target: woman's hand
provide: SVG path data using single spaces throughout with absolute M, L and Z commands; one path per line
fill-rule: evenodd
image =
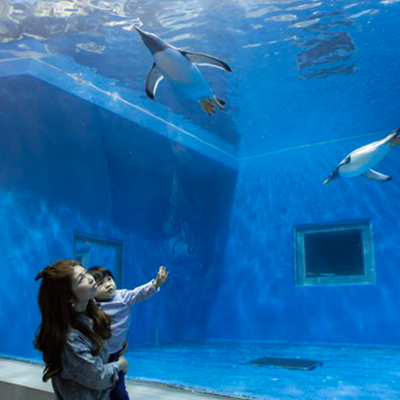
M 125 374 L 127 374 L 129 369 L 129 365 L 128 362 L 124 356 L 120 356 L 117 362 L 119 370 L 123 372 Z
M 154 282 L 153 283 L 156 289 L 157 287 L 157 289 L 163 284 L 164 284 L 168 277 L 169 273 L 168 271 L 167 273 L 166 267 L 162 266 L 160 266 L 157 276 Z

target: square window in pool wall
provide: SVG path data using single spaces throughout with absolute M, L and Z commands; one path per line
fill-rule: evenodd
M 302 286 L 307 285 L 336 285 L 371 284 L 375 281 L 372 233 L 370 221 L 351 221 L 347 222 L 299 226 L 294 228 L 295 238 L 295 254 L 296 284 Z
M 124 243 L 120 241 L 112 240 L 98 236 L 84 234 L 78 233 L 74 233 L 74 259 L 83 264 L 86 269 L 95 266 L 103 266 L 110 270 L 118 287 L 122 286 Z

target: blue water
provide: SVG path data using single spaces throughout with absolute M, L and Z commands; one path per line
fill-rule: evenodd
M 106 80 L 113 91 L 124 93 L 123 88 L 139 92 L 145 97 L 143 89 L 144 81 L 152 63 L 150 55 L 132 26 L 137 25 L 155 33 L 168 42 L 182 49 L 213 54 L 232 66 L 234 73 L 228 75 L 222 71 L 203 67 L 202 71 L 215 92 L 228 103 L 228 111 L 206 119 L 196 104 L 181 99 L 165 82 L 160 84 L 156 104 L 165 105 L 171 113 L 181 115 L 232 145 L 242 157 L 254 156 L 271 150 L 310 142 L 370 133 L 387 129 L 397 123 L 395 113 L 398 91 L 396 83 L 399 53 L 397 44 L 398 1 L 272 1 L 265 4 L 258 1 L 135 1 L 115 2 L 62 2 L 13 2 L 11 8 L 6 2 L 2 7 L 1 58 L 32 56 L 55 62 L 62 57 L 90 69 L 81 71 L 83 79 L 90 70 Z M 320 131 L 320 124 L 324 124 L 324 135 Z
M 38 360 L 31 341 L 41 320 L 36 302 L 38 286 L 32 279 L 43 267 L 61 258 L 73 258 L 76 236 L 124 246 L 119 275 L 123 288 L 133 288 L 154 278 L 160 264 L 166 265 L 172 273 L 160 293 L 132 310 L 133 323 L 128 335 L 131 350 L 131 377 L 229 394 L 287 399 L 364 398 L 398 399 L 396 359 L 400 343 L 399 282 L 400 249 L 396 240 L 400 234 L 400 160 L 396 147 L 375 168 L 394 179 L 385 183 L 359 177 L 321 184 L 347 154 L 359 147 L 382 138 L 400 126 L 400 92 L 399 1 L 231 0 L 10 1 L 0 2 L 0 205 L 1 288 L 0 322 L 13 328 L 0 331 L 0 355 Z M 372 228 L 374 281 L 368 284 L 296 286 L 294 227 L 328 223 L 346 223 L 356 220 L 368 221 Z M 197 103 L 183 97 L 166 81 L 161 82 L 154 100 L 147 98 L 143 85 L 153 60 L 133 26 L 139 26 L 182 50 L 211 54 L 229 64 L 233 73 L 203 66 L 199 68 L 215 94 L 226 102 L 226 108 L 208 116 Z M 309 372 L 263 369 L 243 364 L 249 359 L 270 355 L 322 359 L 325 366 Z M 107 248 L 94 252 L 85 248 L 87 263 L 111 263 L 115 253 Z

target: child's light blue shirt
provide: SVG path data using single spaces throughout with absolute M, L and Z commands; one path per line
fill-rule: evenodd
M 113 298 L 107 301 L 96 302 L 106 313 L 112 317 L 111 325 L 112 333 L 111 338 L 106 341 L 106 349 L 110 354 L 114 354 L 122 349 L 125 341 L 127 332 L 130 324 L 130 307 L 149 298 L 160 290 L 154 287 L 153 280 L 148 283 L 130 290 L 117 290 Z

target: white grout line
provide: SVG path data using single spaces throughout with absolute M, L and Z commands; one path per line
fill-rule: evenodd
M 343 138 L 329 140 L 321 142 L 306 144 L 292 147 L 274 151 L 264 153 L 257 155 L 250 156 L 239 158 L 239 161 L 245 161 L 253 159 L 259 158 L 270 155 L 283 153 L 285 152 L 297 150 L 299 149 L 311 147 L 323 145 L 357 139 L 365 137 L 389 134 L 387 130 L 383 132 L 377 132 L 360 135 L 355 136 L 351 136 Z
M 32 57 L 21 57 L 19 58 L 13 58 L 0 60 L 0 63 L 5 62 L 19 61 L 20 60 L 32 59 Z

